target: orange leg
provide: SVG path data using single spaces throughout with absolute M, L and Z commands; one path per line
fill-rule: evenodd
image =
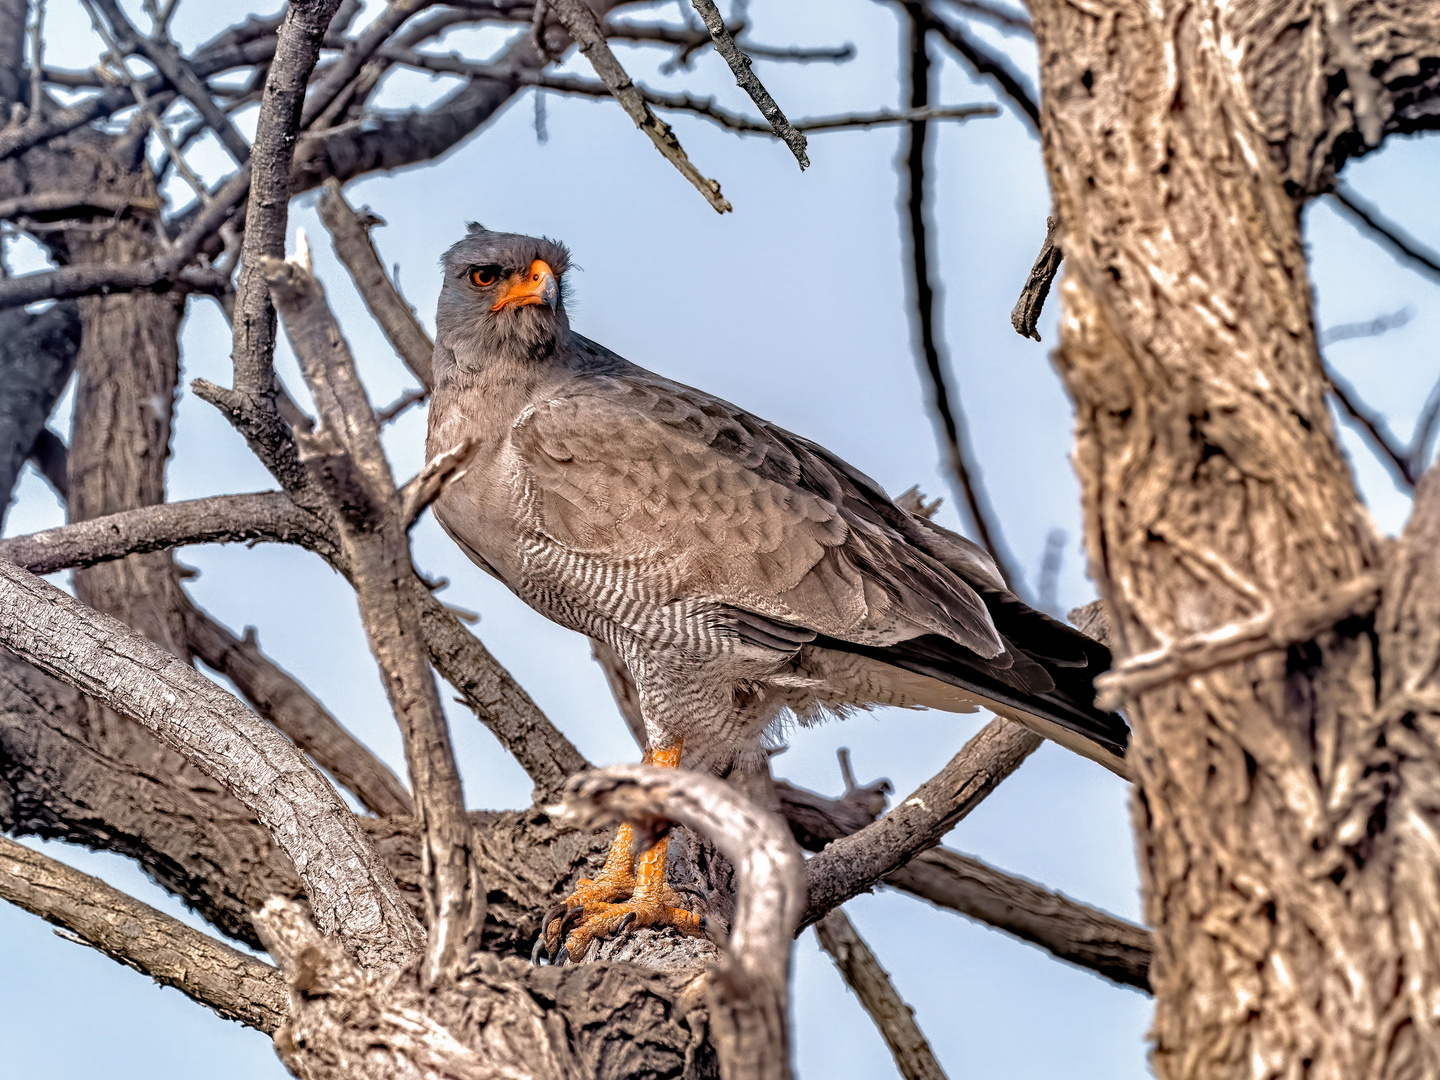
M 635 835 L 630 824 L 621 824 L 597 879 L 580 879 L 573 894 L 566 900 L 564 913 L 558 918 L 547 917 L 540 944 L 560 963 L 583 958 L 593 940 L 625 933 L 638 926 L 670 926 L 690 934 L 701 934 L 704 920 L 680 906 L 681 898 L 663 880 L 669 839 L 663 838 L 636 858 L 633 851 Z M 683 743 L 678 743 L 646 753 L 645 762 L 664 767 L 677 767 Z

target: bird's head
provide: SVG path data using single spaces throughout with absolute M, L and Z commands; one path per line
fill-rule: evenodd
M 451 349 L 461 367 L 482 363 L 498 354 L 521 360 L 546 358 L 569 331 L 564 305 L 563 276 L 570 266 L 567 248 L 551 239 L 491 231 L 472 222 L 464 239 L 452 246 L 442 258 L 444 278 L 437 314 L 437 343 Z

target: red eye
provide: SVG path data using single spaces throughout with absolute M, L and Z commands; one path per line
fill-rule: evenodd
M 484 266 L 472 269 L 470 276 L 472 283 L 481 287 L 488 287 L 496 283 L 500 274 L 499 267 L 493 266 Z

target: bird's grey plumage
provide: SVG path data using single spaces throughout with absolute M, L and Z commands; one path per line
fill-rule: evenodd
M 721 770 L 787 711 L 807 723 L 826 713 L 879 704 L 966 711 L 985 706 L 1023 721 L 1120 771 L 1127 732 L 1122 720 L 1094 709 L 1092 677 L 1109 663 L 1103 646 L 1025 606 L 1009 591 L 991 559 L 974 544 L 898 507 L 875 482 L 819 446 L 714 397 L 644 370 L 570 330 L 562 294 L 569 253 L 553 241 L 472 228 L 444 257 L 428 440 L 432 456 L 470 437 L 479 444 L 467 474 L 447 487 L 434 505 L 438 520 L 472 558 L 550 619 L 611 644 L 634 675 L 652 744 L 686 740 L 686 763 Z

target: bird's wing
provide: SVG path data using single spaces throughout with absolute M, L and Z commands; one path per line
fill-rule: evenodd
M 697 597 L 845 641 L 878 646 L 928 633 L 941 636 L 978 657 L 1008 668 L 1013 661 L 982 599 L 961 576 L 908 540 L 900 525 L 908 517 L 870 480 L 818 448 L 723 401 L 657 377 L 627 373 L 586 376 L 525 411 L 513 427 L 511 444 L 535 529 L 566 549 L 664 579 L 678 596 Z

